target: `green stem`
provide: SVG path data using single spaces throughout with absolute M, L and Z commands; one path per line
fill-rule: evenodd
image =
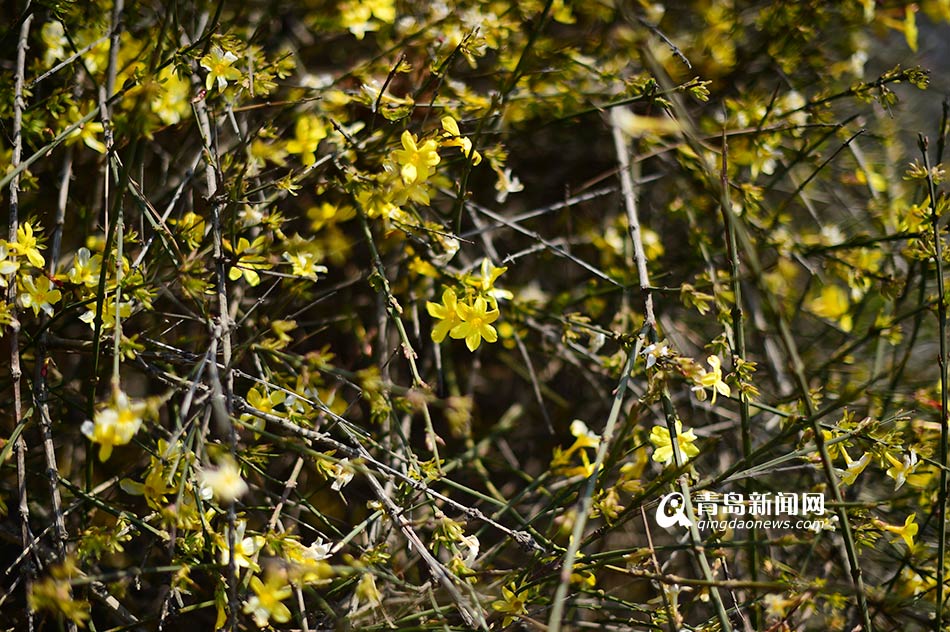
M 948 406 L 947 337 L 947 309 L 944 282 L 942 239 L 940 233 L 939 219 L 936 191 L 928 153 L 928 138 L 918 134 L 918 143 L 927 173 L 927 177 L 934 245 L 934 259 L 936 266 L 936 274 L 938 298 L 937 303 L 937 310 L 939 334 L 939 352 L 938 363 L 940 374 L 941 409 L 940 422 L 940 485 L 938 493 L 938 544 L 936 578 L 936 597 L 934 627 L 935 632 L 941 632 L 942 628 L 944 599 L 944 563 L 946 555 L 946 526 L 948 446 L 948 426 L 950 426 L 950 412 Z
M 746 348 L 740 277 L 740 264 L 736 244 L 735 218 L 733 214 L 728 177 L 728 144 L 724 127 L 722 137 L 720 183 L 721 181 L 721 194 L 720 207 L 723 221 L 726 228 L 726 244 L 731 268 L 730 272 L 733 297 L 733 304 L 731 312 L 734 350 L 733 363 L 735 369 L 746 356 Z M 739 381 L 738 392 L 742 448 L 743 459 L 747 459 L 752 452 L 752 446 L 750 424 L 750 409 L 748 397 L 742 390 L 742 376 L 736 372 Z M 758 570 L 760 563 L 758 544 L 758 530 L 754 525 L 750 531 L 748 556 L 749 570 L 753 582 L 758 581 Z M 753 610 L 753 626 L 758 627 L 760 623 L 760 608 L 756 607 Z M 756 603 L 754 594 L 751 602 Z M 747 485 L 747 492 L 752 489 Z

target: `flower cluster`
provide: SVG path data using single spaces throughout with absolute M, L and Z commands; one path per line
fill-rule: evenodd
M 474 351 L 480 346 L 482 339 L 492 344 L 498 340 L 498 332 L 492 324 L 499 318 L 498 299 L 512 299 L 512 294 L 506 290 L 496 288 L 494 284 L 497 279 L 508 268 L 495 266 L 486 258 L 482 260 L 480 276 L 467 275 L 463 278 L 465 298 L 461 301 L 453 288 L 447 288 L 443 291 L 441 303 L 427 302 L 426 307 L 430 316 L 438 320 L 431 334 L 432 340 L 439 344 L 448 336 L 454 339 L 464 339 L 469 350 Z

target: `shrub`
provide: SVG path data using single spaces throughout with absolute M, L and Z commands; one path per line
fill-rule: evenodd
M 948 106 L 934 115 L 927 71 L 915 65 L 946 31 L 948 2 L 642 2 L 341 0 L 294 3 L 76 3 L 26 3 L 4 34 L 2 185 L 10 232 L 0 244 L 3 436 L 0 478 L 5 588 L 0 603 L 8 629 L 168 629 L 185 621 L 212 629 L 431 629 L 940 629 L 946 617 L 947 392 L 946 197 L 941 189 Z

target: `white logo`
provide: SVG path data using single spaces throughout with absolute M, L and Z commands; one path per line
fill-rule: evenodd
M 687 528 L 693 524 L 685 515 L 686 504 L 683 495 L 677 491 L 666 495 L 662 498 L 656 511 L 655 518 L 657 523 L 660 527 L 667 528 L 677 524 Z

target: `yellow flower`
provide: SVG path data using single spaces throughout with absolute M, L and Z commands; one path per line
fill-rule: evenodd
M 104 143 L 98 139 L 98 135 L 103 134 L 104 128 L 101 122 L 90 120 L 70 132 L 66 138 L 66 144 L 73 144 L 81 140 L 88 147 L 101 154 L 105 154 L 107 149 Z M 69 113 L 69 121 L 74 122 L 80 120 L 83 116 L 76 107 L 71 107 Z
M 44 24 L 41 30 L 41 38 L 46 47 L 44 54 L 44 66 L 48 68 L 54 65 L 57 60 L 64 59 L 67 55 L 66 50 L 70 43 L 65 36 L 65 30 L 61 22 L 57 20 L 53 20 Z
M 892 465 L 886 472 L 887 476 L 895 480 L 896 484 L 895 491 L 899 489 L 906 481 L 907 476 L 916 469 L 918 462 L 916 451 L 912 447 L 908 454 L 904 455 L 902 461 L 898 461 L 893 455 L 886 451 L 884 453 L 884 459 Z
M 19 296 L 19 303 L 24 308 L 32 308 L 34 315 L 38 315 L 41 310 L 51 317 L 53 313 L 53 305 L 61 300 L 62 294 L 58 289 L 51 288 L 51 280 L 45 276 L 40 276 L 34 281 L 33 276 L 25 275 L 20 280 L 21 292 Z
M 116 317 L 116 307 L 114 298 L 104 300 L 102 311 L 102 329 L 107 330 L 115 327 Z M 78 318 L 82 321 L 86 323 L 94 330 L 95 326 L 96 306 L 94 302 L 87 305 L 88 309 Z M 131 302 L 122 302 L 119 306 L 119 312 L 120 318 L 127 318 L 131 315 L 133 306 Z
M 258 387 L 252 387 L 248 392 L 247 399 L 248 403 L 256 409 L 265 413 L 278 415 L 282 413 L 275 411 L 275 407 L 283 403 L 286 398 L 286 394 L 280 390 L 275 390 L 265 397 L 263 393 L 256 388 Z
M 496 267 L 487 257 L 482 260 L 480 267 L 480 277 L 467 276 L 465 280 L 466 283 L 475 287 L 483 294 L 496 301 L 499 299 L 505 299 L 509 300 L 513 298 L 513 294 L 507 290 L 495 288 L 494 284 L 500 275 L 507 271 L 508 267 Z
M 446 289 L 443 293 L 441 305 L 433 302 L 427 302 L 426 307 L 430 316 L 439 320 L 431 333 L 432 340 L 437 343 L 441 343 L 449 332 L 461 322 L 457 312 L 457 297 L 455 293 L 452 289 Z
M 243 276 L 249 285 L 254 287 L 260 284 L 260 277 L 256 270 L 268 269 L 271 267 L 266 258 L 260 254 L 265 244 L 265 238 L 262 234 L 251 243 L 244 237 L 239 238 L 236 249 L 225 239 L 223 246 L 237 257 L 237 261 L 231 268 L 229 275 L 229 280 L 236 281 Z
M 400 174 L 404 183 L 408 185 L 420 181 L 426 181 L 434 171 L 434 166 L 440 162 L 440 158 L 437 152 L 437 143 L 431 139 L 424 142 L 421 146 L 417 144 L 416 137 L 407 130 L 401 135 L 402 150 L 393 151 L 393 159 L 400 168 Z
M 653 427 L 649 439 L 655 448 L 652 458 L 655 462 L 663 464 L 670 464 L 674 462 L 674 456 L 671 438 L 668 427 L 658 425 Z M 683 433 L 681 421 L 677 420 L 675 424 L 679 453 L 683 463 L 699 454 L 699 450 L 693 443 L 697 438 L 691 429 Z
M 496 611 L 501 612 L 505 615 L 502 623 L 502 627 L 506 627 L 510 625 L 513 620 L 527 613 L 526 600 L 527 595 L 523 591 L 519 591 L 514 584 L 510 584 L 502 588 L 502 599 L 492 602 L 492 608 Z
M 381 217 L 388 219 L 399 210 L 389 197 L 389 192 L 382 187 L 363 188 L 356 193 L 356 200 L 366 213 L 369 218 L 373 219 L 377 217 Z
M 913 549 L 914 544 L 913 539 L 918 532 L 920 526 L 915 523 L 916 515 L 912 513 L 907 516 L 903 525 L 899 527 L 891 525 L 878 521 L 878 526 L 884 530 L 895 534 L 901 538 L 907 544 L 908 548 Z
M 570 426 L 570 431 L 572 435 L 576 437 L 576 441 L 569 451 L 584 448 L 591 448 L 596 449 L 600 441 L 600 436 L 589 429 L 587 425 L 582 420 L 574 419 Z
M 6 245 L 13 253 L 25 256 L 32 266 L 42 269 L 45 265 L 45 260 L 40 251 L 44 247 L 39 244 L 31 222 L 24 222 L 18 228 L 16 234 L 16 241 Z
M 860 459 L 856 461 L 852 459 L 846 450 L 842 446 L 841 451 L 847 465 L 847 469 L 843 471 L 839 470 L 838 471 L 842 485 L 853 485 L 857 477 L 867 466 L 870 462 L 871 458 L 871 453 L 865 452 Z
M 457 313 L 462 322 L 456 325 L 450 332 L 451 337 L 455 339 L 465 339 L 466 344 L 470 351 L 477 350 L 483 337 L 487 342 L 492 343 L 497 340 L 497 332 L 491 324 L 497 320 L 499 313 L 497 309 L 489 310 L 487 302 L 483 297 L 477 297 L 472 307 L 462 302 L 457 304 Z
M 241 78 L 241 72 L 237 69 L 232 67 L 232 64 L 239 59 L 230 51 L 225 52 L 220 48 L 215 46 L 210 53 L 204 56 L 200 62 L 201 66 L 208 70 L 205 85 L 209 92 L 216 81 L 219 92 L 223 90 L 227 87 L 229 81 L 236 80 Z
M 6 277 L 15 274 L 19 268 L 19 264 L 15 258 L 10 258 L 11 253 L 6 241 L 0 239 L 0 287 L 8 287 L 8 282 Z
M 286 151 L 292 154 L 299 154 L 305 167 L 315 163 L 315 153 L 320 141 L 327 137 L 327 128 L 317 116 L 305 115 L 298 118 L 295 127 L 295 138 L 287 142 Z
M 826 319 L 836 321 L 843 331 L 850 332 L 853 325 L 847 293 L 841 288 L 835 285 L 828 285 L 822 288 L 820 296 L 812 300 L 809 304 L 809 309 L 818 316 Z
M 394 0 L 356 0 L 347 3 L 341 7 L 341 22 L 357 39 L 362 40 L 367 32 L 378 30 L 379 25 L 370 20 L 374 17 L 381 22 L 392 24 L 396 16 Z
M 86 122 L 78 131 L 78 135 L 86 146 L 101 154 L 105 154 L 107 150 L 106 145 L 97 138 L 97 134 L 101 134 L 105 131 L 101 122 Z M 72 134 L 75 135 L 76 131 Z
M 242 477 L 239 466 L 231 456 L 227 454 L 217 468 L 206 468 L 201 470 L 199 477 L 202 486 L 211 489 L 213 495 L 218 501 L 229 504 L 244 495 L 248 490 L 248 486 Z
M 77 285 L 83 285 L 87 287 L 93 287 L 98 285 L 101 270 L 102 258 L 100 254 L 92 255 L 87 248 L 83 247 L 75 254 L 73 266 L 68 273 L 68 280 Z
M 182 216 L 180 220 L 170 219 L 169 223 L 178 227 L 179 237 L 183 239 L 186 245 L 193 250 L 198 248 L 204 236 L 206 228 L 206 224 L 203 218 L 192 211 L 189 211 Z
M 472 155 L 472 165 L 479 165 L 483 157 L 476 151 L 472 154 L 472 142 L 468 137 L 461 136 L 458 124 L 452 117 L 446 116 L 441 119 L 441 123 L 444 131 L 443 136 L 443 146 L 452 146 L 459 147 L 463 156 L 468 159 L 470 152 Z
M 255 571 L 259 570 L 258 564 L 254 563 L 253 558 L 263 546 L 265 542 L 264 537 L 259 535 L 253 536 L 245 536 L 246 526 L 246 521 L 240 519 L 235 526 L 235 542 L 234 546 L 235 558 L 235 567 L 240 568 L 249 568 Z M 229 531 L 226 526 L 222 535 L 215 535 L 216 545 L 221 552 L 220 563 L 227 566 L 230 560 L 229 539 Z
M 707 361 L 712 370 L 711 372 L 703 372 L 698 379 L 698 384 L 692 390 L 696 391 L 700 400 L 705 398 L 705 388 L 713 388 L 711 404 L 715 404 L 718 393 L 727 396 L 731 396 L 731 389 L 722 379 L 721 363 L 717 356 L 708 356 Z
M 503 204 L 511 193 L 516 193 L 524 190 L 524 187 L 519 178 L 514 175 L 511 168 L 502 169 L 499 167 L 494 169 L 498 177 L 495 186 L 496 192 L 496 202 Z
M 354 597 L 357 605 L 362 601 L 366 601 L 373 606 L 377 606 L 381 604 L 382 600 L 382 596 L 376 584 L 374 575 L 371 573 L 363 573 L 355 591 Z
M 331 543 L 324 542 L 322 538 L 318 538 L 308 547 L 304 547 L 300 542 L 291 539 L 285 540 L 282 544 L 282 555 L 285 560 L 292 564 L 291 576 L 295 582 L 307 584 L 325 584 L 334 574 L 332 566 L 326 561 L 334 551 Z
M 331 472 L 334 480 L 330 488 L 338 492 L 351 481 L 355 475 L 355 471 L 349 459 L 345 458 L 333 464 Z
M 256 576 L 252 577 L 249 584 L 254 593 L 244 604 L 243 609 L 244 613 L 253 615 L 254 620 L 259 628 L 267 627 L 271 618 L 278 623 L 285 623 L 290 620 L 291 613 L 287 606 L 280 602 L 292 596 L 292 590 L 285 580 L 278 575 L 269 575 L 265 584 Z
M 788 609 L 800 601 L 796 599 L 788 599 L 778 594 L 773 593 L 767 595 L 763 598 L 763 602 L 766 607 L 766 616 L 770 618 L 784 618 Z
M 324 201 L 320 206 L 311 207 L 307 212 L 307 216 L 311 221 L 311 230 L 318 231 L 324 228 L 355 217 L 355 210 L 349 206 L 338 206 Z
M 292 275 L 313 280 L 317 280 L 318 273 L 328 273 L 328 268 L 322 265 L 317 265 L 317 254 L 309 252 L 303 252 L 292 254 L 288 252 L 284 252 L 282 257 L 292 264 Z
M 160 459 L 152 457 L 150 467 L 143 483 L 127 479 L 121 479 L 120 484 L 121 489 L 129 494 L 144 497 L 149 507 L 158 510 L 162 509 L 167 503 L 167 495 L 177 492 L 178 488 L 169 484 L 166 480 L 166 476 Z
M 174 125 L 180 122 L 183 117 L 187 115 L 191 108 L 189 96 L 191 88 L 188 81 L 179 77 L 176 71 L 170 66 L 166 66 L 158 73 L 158 86 L 151 99 L 150 108 L 165 125 Z
M 94 421 L 85 421 L 81 427 L 82 433 L 93 442 L 100 443 L 99 460 L 104 462 L 110 457 L 114 446 L 128 444 L 137 432 L 141 426 L 147 407 L 145 402 L 133 402 L 123 391 L 117 391 L 113 402 L 108 406 L 97 411 L 94 417 Z

